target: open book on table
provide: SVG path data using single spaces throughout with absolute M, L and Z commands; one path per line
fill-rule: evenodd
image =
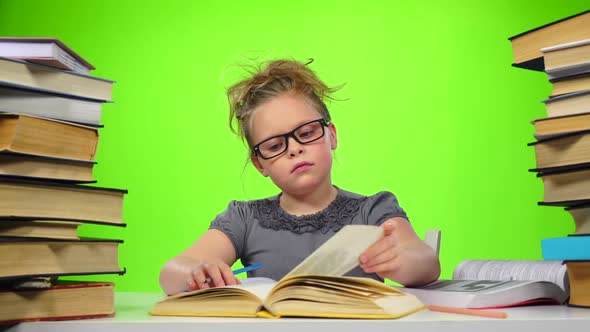
M 569 296 L 569 287 L 566 266 L 559 261 L 509 260 L 467 260 L 460 263 L 455 269 L 453 275 L 453 280 L 439 280 L 419 288 L 403 288 L 404 291 L 414 294 L 423 302 L 428 305 L 433 305 L 466 308 L 495 308 L 547 303 L 560 304 L 564 303 Z
M 302 317 L 369 318 L 396 318 L 415 312 L 425 307 L 414 295 L 404 293 L 393 287 L 369 278 L 347 277 L 343 275 L 358 265 L 358 256 L 381 237 L 383 231 L 379 226 L 357 225 L 347 225 L 279 281 L 263 278 L 244 279 L 240 285 L 211 288 L 182 293 L 168 297 L 156 304 L 150 314 L 155 315 L 184 316 L 279 317 L 287 316 Z

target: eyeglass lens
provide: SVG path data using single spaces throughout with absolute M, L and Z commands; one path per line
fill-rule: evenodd
M 305 125 L 296 129 L 292 132 L 284 135 L 271 138 L 263 142 L 259 146 L 259 153 L 265 158 L 270 158 L 284 152 L 287 148 L 288 143 L 287 140 L 289 136 L 294 137 L 297 142 L 303 144 L 310 143 L 321 138 L 324 134 L 324 129 L 322 124 L 318 121 L 316 121 Z

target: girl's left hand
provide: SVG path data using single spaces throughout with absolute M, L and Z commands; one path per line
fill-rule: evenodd
M 379 274 L 385 272 L 393 272 L 399 270 L 399 241 L 394 231 L 398 224 L 397 220 L 391 219 L 384 222 L 381 226 L 383 229 L 383 237 L 375 243 L 364 252 L 360 257 L 360 267 L 367 273 L 375 273 Z
M 383 232 L 383 236 L 363 253 L 359 258 L 361 268 L 367 273 L 376 273 L 382 278 L 387 278 L 407 286 L 410 285 L 422 285 L 437 279 L 440 273 L 440 264 L 437 256 L 433 249 L 428 246 L 417 236 L 409 222 L 403 218 L 397 217 L 387 220 L 382 224 Z

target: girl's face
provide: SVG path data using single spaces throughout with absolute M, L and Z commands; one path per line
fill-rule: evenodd
M 287 138 L 287 149 L 283 153 L 269 159 L 264 159 L 258 154 L 251 157 L 252 161 L 256 168 L 265 176 L 269 176 L 276 185 L 284 192 L 295 194 L 306 194 L 322 186 L 331 185 L 332 150 L 337 146 L 336 130 L 333 124 L 326 127 L 316 124 L 311 130 L 324 130 L 323 137 L 305 144 L 299 143 L 291 136 Z M 270 99 L 256 108 L 251 119 L 250 127 L 251 141 L 254 146 L 272 137 L 288 133 L 306 123 L 321 119 L 321 115 L 304 96 L 287 93 Z M 293 133 L 301 140 L 306 141 L 306 137 L 313 135 L 304 128 Z M 280 138 L 277 144 L 271 144 L 270 148 L 280 148 Z

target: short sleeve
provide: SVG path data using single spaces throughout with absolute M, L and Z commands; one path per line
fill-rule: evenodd
M 372 196 L 366 198 L 361 207 L 361 213 L 365 221 L 370 225 L 380 225 L 385 221 L 391 218 L 397 217 L 408 218 L 404 210 L 399 205 L 396 197 L 390 192 L 380 192 Z
M 246 202 L 231 201 L 225 211 L 216 216 L 216 217 L 211 223 L 209 229 L 216 229 L 224 233 L 231 241 L 235 250 L 237 259 L 242 257 L 242 256 L 246 234 L 246 222 L 249 209 L 245 203 Z

